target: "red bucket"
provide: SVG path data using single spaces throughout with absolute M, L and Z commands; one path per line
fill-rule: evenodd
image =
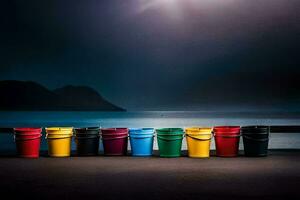
M 42 133 L 41 135 L 42 129 L 40 128 L 15 128 L 14 130 L 17 153 L 18 153 L 18 156 L 26 158 L 38 158 L 39 156 L 40 145 L 41 139 Z
M 118 156 L 125 155 L 127 154 L 128 136 L 128 129 L 126 128 L 111 128 L 107 129 L 101 129 L 104 152 L 104 155 L 115 156 L 113 155 Z
M 222 157 L 234 157 L 238 155 L 239 146 L 240 136 L 240 127 L 238 126 L 217 126 L 219 127 L 214 127 L 213 131 L 215 139 L 216 149 L 216 155 Z

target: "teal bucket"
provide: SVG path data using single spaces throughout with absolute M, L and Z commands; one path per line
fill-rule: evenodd
M 152 156 L 153 151 L 153 147 L 154 129 L 152 128 L 131 128 L 133 129 L 129 129 L 129 133 L 130 141 L 132 156 Z
M 181 155 L 181 151 L 182 141 L 184 134 L 184 133 L 183 129 L 179 128 L 161 128 L 163 129 L 158 129 L 156 130 L 158 143 L 160 157 L 180 157 Z

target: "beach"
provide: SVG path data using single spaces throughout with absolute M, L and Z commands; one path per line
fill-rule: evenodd
M 282 151 L 270 151 L 269 157 L 249 158 L 242 156 L 235 158 L 221 158 L 213 156 L 207 159 L 194 159 L 186 157 L 174 158 L 160 158 L 156 156 L 147 158 L 131 157 L 106 157 L 102 156 L 91 157 L 50 158 L 45 155 L 37 159 L 24 159 L 12 157 L 0 157 L 0 191 L 2 196 L 11 199 L 27 198 L 34 199 L 73 199 L 147 199 L 151 200 L 172 199 L 264 199 L 299 199 L 300 195 L 298 191 L 300 183 L 300 152 L 296 150 Z

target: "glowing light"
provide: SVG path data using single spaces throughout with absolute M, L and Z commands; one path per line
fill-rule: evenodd
M 177 12 L 181 10 L 181 8 L 183 8 L 187 6 L 195 9 L 200 8 L 206 8 L 220 6 L 224 6 L 229 5 L 238 0 L 140 0 L 140 10 L 139 10 L 141 13 L 146 11 L 150 9 L 161 8 L 159 9 L 164 9 L 171 12 Z
M 180 4 L 180 2 L 183 0 L 140 0 L 140 6 L 138 12 L 141 13 L 148 12 L 146 11 L 157 9 L 155 10 L 160 10 L 164 13 L 170 17 L 178 17 L 181 15 Z
M 184 13 L 185 12 L 189 12 L 190 10 L 194 10 L 199 11 L 203 10 L 208 11 L 206 10 L 214 9 L 219 7 L 230 6 L 231 4 L 239 0 L 139 0 L 139 4 L 138 11 L 139 14 L 142 14 L 148 11 L 154 10 L 158 10 L 163 12 L 162 13 L 170 17 L 175 18 L 179 18 L 183 17 Z

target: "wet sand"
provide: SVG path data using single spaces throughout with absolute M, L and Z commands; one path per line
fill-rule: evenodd
M 106 157 L 102 156 L 92 157 L 51 158 L 43 156 L 38 159 L 24 159 L 7 156 L 0 156 L 0 188 L 1 196 L 9 195 L 7 199 L 25 198 L 38 199 L 149 199 L 219 199 L 286 199 L 290 198 L 299 199 L 300 193 L 300 151 L 294 150 L 286 151 L 272 150 L 269 157 L 257 158 L 249 158 L 241 156 L 237 158 L 222 158 L 212 157 L 208 159 L 193 159 L 185 157 L 177 158 L 166 158 L 152 157 L 148 158 L 124 157 Z

